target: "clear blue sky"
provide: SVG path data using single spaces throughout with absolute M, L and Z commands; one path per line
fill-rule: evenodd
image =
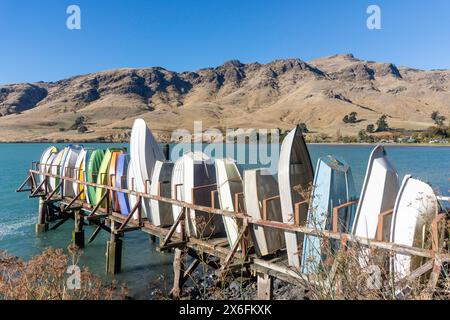
M 263 63 L 278 58 L 296 57 L 306 60 L 337 53 L 352 53 L 361 58 L 372 60 L 393 62 L 398 65 L 405 65 L 424 69 L 441 68 L 450 68 L 450 0 L 372 0 L 318 0 L 314 1 L 286 0 L 196 0 L 134 0 L 70 0 L 0 0 L 0 83 L 43 81 L 57 80 L 74 75 L 121 67 L 161 66 L 174 71 L 194 70 L 199 68 L 218 65 L 230 59 L 238 59 L 244 62 L 258 61 Z M 369 4 L 378 4 L 382 11 L 382 30 L 367 30 L 366 25 L 366 10 Z M 82 30 L 67 30 L 66 25 L 66 9 L 72 3 L 81 7 Z

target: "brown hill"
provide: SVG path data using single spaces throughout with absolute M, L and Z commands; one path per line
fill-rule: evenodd
M 139 69 L 121 69 L 78 76 L 56 82 L 7 85 L 0 87 L 0 141 L 75 140 L 87 140 L 96 139 L 117 140 L 126 139 L 133 120 L 138 117 L 144 118 L 155 133 L 166 139 L 172 130 L 179 128 L 192 129 L 194 120 L 203 120 L 203 127 L 230 128 L 277 128 L 288 129 L 300 122 L 305 122 L 310 130 L 335 135 L 338 129 L 344 134 L 356 135 L 359 130 L 376 121 L 383 114 L 387 114 L 390 127 L 420 130 L 433 124 L 430 115 L 435 109 L 450 119 L 450 70 L 425 71 L 408 68 L 399 68 L 390 63 L 380 63 L 356 59 L 353 55 L 336 55 L 306 62 L 296 59 L 278 60 L 265 64 L 230 61 L 218 67 L 179 73 L 156 67 Z M 70 129 L 78 116 L 85 116 L 88 131 L 84 134 Z M 361 121 L 355 124 L 344 124 L 342 118 L 351 112 L 357 112 Z

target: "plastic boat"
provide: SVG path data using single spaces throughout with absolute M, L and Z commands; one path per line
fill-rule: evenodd
M 319 230 L 331 230 L 332 226 L 332 216 L 333 208 L 347 203 L 356 200 L 356 195 L 350 167 L 346 164 L 344 160 L 331 156 L 319 158 L 313 185 L 313 190 L 307 220 L 307 227 Z M 304 239 L 302 263 L 302 272 L 306 274 L 310 274 L 319 272 L 325 269 L 324 261 L 328 255 L 334 253 L 336 244 L 335 241 L 323 241 L 321 238 L 313 236 L 305 236 Z M 348 233 L 351 229 L 354 217 L 354 208 L 351 206 L 339 211 L 338 220 L 338 232 Z
M 286 136 L 282 143 L 278 168 L 278 182 L 280 193 L 281 210 L 284 223 L 295 224 L 295 205 L 303 201 L 308 201 L 310 196 L 314 175 L 310 157 L 302 132 L 298 126 Z M 300 269 L 301 257 L 299 246 L 303 243 L 303 235 L 299 233 L 285 231 L 285 238 L 289 265 Z M 305 225 L 308 211 L 308 205 L 299 205 L 299 225 Z

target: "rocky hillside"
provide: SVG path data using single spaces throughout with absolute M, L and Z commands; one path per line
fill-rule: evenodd
M 356 134 L 359 130 L 376 121 L 381 114 L 387 114 L 390 126 L 395 128 L 418 129 L 432 125 L 430 115 L 435 109 L 450 119 L 450 70 L 425 71 L 357 59 L 351 55 L 338 55 L 305 62 L 298 59 L 278 60 L 265 64 L 230 61 L 218 67 L 179 73 L 157 67 L 138 69 L 121 69 L 78 76 L 55 82 L 41 82 L 30 84 L 13 84 L 0 87 L 0 141 L 74 140 L 125 140 L 134 119 L 138 117 L 144 118 L 155 133 L 166 139 L 172 130 L 179 128 L 192 129 L 194 120 L 203 120 L 203 128 L 279 128 L 288 129 L 300 122 L 305 122 L 310 130 L 334 135 L 338 129 L 344 134 Z M 357 112 L 360 122 L 346 125 L 341 118 L 352 112 Z M 76 118 L 84 116 L 84 133 L 80 133 L 73 125 Z

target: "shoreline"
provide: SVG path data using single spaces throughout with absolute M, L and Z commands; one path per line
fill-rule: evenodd
M 434 144 L 426 143 L 363 143 L 359 142 L 351 143 L 329 142 L 307 142 L 306 145 L 318 146 L 322 145 L 327 146 L 372 146 L 381 145 L 385 147 L 431 147 L 450 148 L 450 143 L 446 144 L 438 143 Z M 59 142 L 42 140 L 44 141 L 0 141 L 0 145 L 17 144 L 66 144 L 81 143 L 104 144 L 126 144 L 130 141 L 106 141 L 102 140 L 94 141 L 89 140 L 73 141 L 63 141 Z M 175 142 L 170 142 L 162 140 L 157 143 L 164 144 L 179 144 Z M 215 144 L 204 140 L 202 143 L 207 145 L 210 144 Z M 199 143 L 197 142 L 190 142 L 193 143 Z

